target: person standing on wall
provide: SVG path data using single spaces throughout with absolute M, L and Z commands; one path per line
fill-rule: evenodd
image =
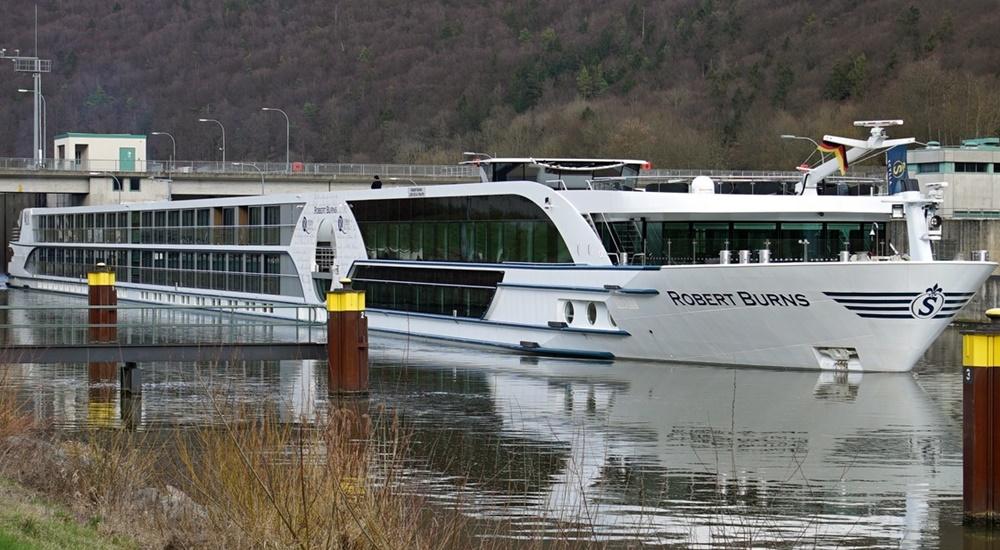
M 382 185 L 382 181 L 380 179 L 379 175 L 375 175 L 371 185 L 371 189 L 381 189 Z

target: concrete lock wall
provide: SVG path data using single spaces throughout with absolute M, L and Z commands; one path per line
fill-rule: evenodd
M 135 202 L 164 201 L 171 199 L 171 180 L 163 178 L 155 178 L 125 175 L 103 175 L 91 176 L 89 180 L 90 184 L 90 191 L 82 202 L 83 205 L 117 204 Z

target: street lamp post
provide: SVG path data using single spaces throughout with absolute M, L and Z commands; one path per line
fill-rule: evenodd
M 170 133 L 166 132 L 151 132 L 151 135 L 161 136 L 165 136 L 169 137 L 172 142 L 172 153 L 170 167 L 171 165 L 171 171 L 175 170 L 176 152 L 176 142 L 174 138 Z
M 51 59 L 41 59 L 35 56 L 20 56 L 20 50 L 14 50 L 13 56 L 7 54 L 6 48 L 0 48 L 0 59 L 10 59 L 14 65 L 15 72 L 28 72 L 32 73 L 34 87 L 33 118 L 33 157 L 36 167 L 41 166 L 45 156 L 42 149 L 44 140 L 40 134 L 42 110 L 41 87 L 41 74 L 51 72 L 52 64 Z M 36 44 L 36 56 L 37 54 L 37 42 Z
M 283 110 L 278 108 L 262 107 L 260 111 L 273 111 L 281 113 L 285 117 L 286 121 L 286 172 L 290 171 L 290 157 L 289 153 L 290 131 L 290 123 L 288 115 Z
M 41 101 L 42 109 L 42 122 L 41 126 L 42 130 L 41 149 L 43 161 L 47 156 L 47 104 L 45 100 L 44 95 L 39 92 L 38 95 Z M 17 90 L 20 93 L 34 93 L 34 91 L 27 89 L 21 88 Z
M 226 148 L 225 133 L 225 129 L 223 125 L 219 120 L 212 119 L 201 118 L 197 120 L 200 122 L 213 122 L 219 125 L 222 131 L 222 145 L 221 149 L 222 153 L 222 164 L 225 165 L 225 154 Z
M 265 193 L 264 192 L 264 173 L 256 164 L 250 163 L 237 162 L 233 162 L 232 165 L 244 167 L 247 166 L 251 167 L 258 171 L 260 175 L 261 181 L 261 189 L 260 193 L 262 197 Z
M 90 175 L 95 176 L 107 176 L 111 177 L 114 181 L 117 187 L 118 195 L 118 203 L 122 205 L 121 195 L 123 187 L 123 182 L 114 174 L 110 172 L 90 172 Z

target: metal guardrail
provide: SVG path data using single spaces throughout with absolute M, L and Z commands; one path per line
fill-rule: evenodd
M 143 160 L 131 161 L 134 166 L 131 170 L 122 170 L 119 159 L 92 159 L 85 161 L 77 161 L 69 159 L 45 159 L 39 163 L 29 158 L 0 158 L 0 170 L 67 172 L 72 173 L 128 172 L 158 175 L 175 174 L 225 174 L 258 175 L 258 171 L 249 165 L 255 165 L 266 175 L 284 174 L 310 176 L 402 177 L 439 178 L 468 178 L 476 181 L 479 176 L 478 168 L 472 165 L 424 165 L 414 164 L 324 163 L 244 162 L 245 165 L 235 166 L 230 162 L 206 161 L 159 161 Z M 801 179 L 803 173 L 795 171 L 743 171 L 680 169 L 654 169 L 643 172 L 643 176 L 687 179 L 699 176 L 708 176 L 714 179 L 734 180 L 775 179 Z M 827 178 L 828 181 L 858 181 L 872 179 L 884 179 L 884 171 L 880 169 L 856 173 L 852 176 Z
M 130 169 L 122 169 L 119 159 L 78 161 L 61 159 L 46 159 L 38 163 L 28 158 L 0 158 L 0 171 L 18 171 L 68 173 L 141 173 L 153 175 L 214 174 L 248 175 L 259 176 L 259 172 L 250 165 L 256 165 L 265 175 L 318 176 L 352 176 L 369 178 L 373 176 L 411 178 L 466 178 L 478 181 L 478 169 L 472 166 L 460 165 L 371 164 L 361 163 L 287 163 L 265 162 L 235 166 L 231 163 L 208 161 L 150 161 L 142 160 L 132 161 Z

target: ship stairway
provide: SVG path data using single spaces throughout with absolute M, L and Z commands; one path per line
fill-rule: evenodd
M 632 264 L 645 264 L 646 258 L 646 242 L 640 222 L 636 220 L 609 222 L 602 213 L 600 226 L 596 228 L 599 235 L 605 243 L 613 262 L 619 265 Z

